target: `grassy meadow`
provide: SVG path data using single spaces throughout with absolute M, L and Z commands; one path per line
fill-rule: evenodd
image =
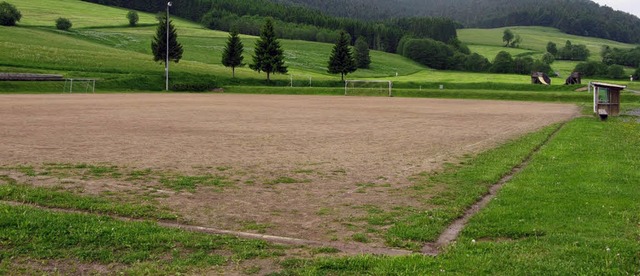
M 0 53 L 0 71 L 17 72 L 54 73 L 76 78 L 98 78 L 97 91 L 159 91 L 163 89 L 164 65 L 152 61 L 150 44 L 155 31 L 155 15 L 140 12 L 139 27 L 128 27 L 126 17 L 127 10 L 93 4 L 76 0 L 23 0 L 15 4 L 24 16 L 17 27 L 0 27 L 0 47 L 5 50 Z M 177 18 L 172 18 L 178 30 L 179 40 L 185 48 L 184 58 L 177 64 L 171 64 L 172 83 L 209 83 L 224 87 L 240 85 L 259 86 L 265 85 L 265 75 L 254 72 L 247 67 L 237 69 L 237 79 L 231 79 L 231 70 L 221 65 L 221 56 L 228 34 L 224 32 L 208 30 L 198 24 Z M 528 76 L 514 75 L 436 71 L 394 54 L 372 51 L 371 55 L 373 62 L 371 68 L 348 75 L 349 79 L 385 79 L 392 80 L 399 85 L 427 86 L 433 84 L 477 83 L 508 91 L 510 84 L 529 84 Z M 633 46 L 605 40 L 566 35 L 554 29 L 537 27 L 512 27 L 513 31 L 523 37 L 522 48 L 514 49 L 501 47 L 501 37 L 503 29 L 482 30 L 468 29 L 459 30 L 460 39 L 473 50 L 492 60 L 499 51 L 506 50 L 515 56 L 528 55 L 537 58 L 541 56 L 548 41 L 555 41 L 560 47 L 568 37 L 575 43 L 589 44 L 593 59 L 599 59 L 599 48 L 605 44 L 613 47 L 628 48 Z M 340 86 L 339 76 L 326 73 L 326 65 L 332 48 L 331 44 L 289 40 L 282 40 L 286 63 L 295 80 L 311 78 L 314 86 Z M 0 89 L 5 92 L 57 92 L 62 90 L 62 84 L 48 83 L 5 83 L 0 83 Z M 245 63 L 250 63 L 256 36 L 241 36 L 245 47 Z M 55 30 L 53 22 L 58 17 L 70 18 L 74 27 L 68 32 Z M 577 63 L 559 61 L 553 64 L 553 68 L 564 76 L 571 72 Z M 269 85 L 282 87 L 289 84 L 289 75 L 274 75 L 275 82 Z M 565 79 L 557 77 L 552 85 L 562 85 Z M 509 84 L 503 87 L 499 84 Z

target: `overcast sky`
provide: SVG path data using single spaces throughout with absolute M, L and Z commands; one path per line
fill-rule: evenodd
M 615 10 L 619 10 L 633 14 L 639 17 L 640 17 L 640 5 L 639 0 L 591 0 L 601 5 L 606 5 L 614 9 Z

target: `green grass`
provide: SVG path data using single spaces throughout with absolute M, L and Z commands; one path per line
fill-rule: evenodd
M 12 179 L 7 176 L 0 175 L 0 200 L 10 201 L 33 204 L 46 207 L 70 209 L 135 218 L 143 218 L 167 220 L 177 220 L 177 215 L 171 212 L 161 209 L 154 203 L 129 203 L 106 199 L 101 197 L 93 196 L 78 195 L 71 192 L 55 189 L 36 187 L 21 184 Z
M 591 53 L 591 60 L 601 60 L 600 53 L 602 46 L 606 45 L 617 48 L 626 49 L 635 47 L 634 45 L 622 43 L 604 39 L 571 35 L 564 33 L 554 28 L 533 26 L 533 27 L 518 26 L 492 29 L 464 29 L 458 30 L 458 34 L 461 41 L 470 45 L 470 47 L 483 46 L 492 46 L 499 47 L 503 46 L 502 37 L 505 29 L 511 29 L 516 34 L 520 35 L 523 39 L 520 50 L 529 50 L 544 53 L 546 50 L 547 43 L 551 41 L 557 44 L 558 48 L 564 47 L 567 40 L 571 40 L 573 44 L 585 44 Z M 491 60 L 495 55 L 490 58 Z
M 449 246 L 436 258 L 420 256 L 396 257 L 364 256 L 307 260 L 290 260 L 283 263 L 286 270 L 279 275 L 430 275 L 443 273 L 469 275 L 635 275 L 640 273 L 640 188 L 637 180 L 640 176 L 640 161 L 634 152 L 640 145 L 640 125 L 635 117 L 612 118 L 604 123 L 593 117 L 578 118 L 567 124 L 552 141 L 535 154 L 527 167 L 504 187 L 488 207 L 473 218 L 464 230 L 456 243 Z M 481 171 L 481 166 L 473 166 L 476 170 Z
M 232 262 L 239 263 L 245 260 L 278 256 L 282 254 L 282 248 L 270 245 L 262 241 L 237 239 L 233 237 L 192 233 L 160 227 L 152 223 L 142 222 L 123 222 L 100 216 L 58 213 L 39 210 L 28 207 L 11 207 L 0 203 L 0 273 L 14 274 L 22 271 L 22 274 L 34 274 L 52 273 L 46 270 L 38 271 L 38 265 L 21 264 L 20 260 L 30 260 L 36 263 L 44 263 L 48 260 L 57 260 L 67 262 L 70 270 L 63 274 L 70 273 L 81 266 L 90 267 L 92 263 L 111 268 L 109 273 L 168 275 L 174 275 L 187 272 L 194 273 L 201 269 L 211 270 L 216 267 L 223 267 Z
M 99 92 L 116 91 L 159 91 L 163 89 L 163 65 L 152 61 L 150 43 L 155 31 L 154 14 L 140 13 L 140 27 L 126 27 L 126 10 L 83 2 L 78 0 L 24 0 L 16 4 L 23 14 L 23 18 L 18 27 L 0 27 L 0 71 L 62 74 L 66 77 L 98 78 L 97 88 Z M 221 65 L 221 54 L 228 34 L 224 32 L 208 30 L 197 24 L 178 18 L 174 18 L 185 53 L 179 64 L 172 64 L 171 72 L 172 83 L 207 83 L 212 85 L 228 87 L 237 85 L 264 86 L 265 75 L 257 73 L 246 67 L 237 69 L 237 79 L 231 79 L 231 71 Z M 529 84 L 528 76 L 434 71 L 398 55 L 376 51 L 372 51 L 372 67 L 347 76 L 351 79 L 389 79 L 397 83 L 492 83 Z M 533 27 L 516 27 L 512 28 L 525 39 L 522 49 L 506 49 L 500 46 L 502 29 L 486 30 L 460 30 L 460 38 L 474 50 L 492 59 L 500 50 L 506 50 L 515 55 L 526 55 L 541 56 L 547 41 L 572 39 L 576 43 L 588 43 L 593 50 L 605 44 L 628 49 L 630 45 L 595 39 L 569 36 L 554 29 Z M 326 74 L 326 66 L 332 45 L 328 44 L 293 40 L 282 40 L 287 64 L 299 86 L 311 77 L 313 86 L 340 86 L 339 76 Z M 62 83 L 2 82 L 0 88 L 5 93 L 28 92 L 62 92 Z M 52 21 L 61 16 L 70 18 L 75 27 L 69 32 L 56 31 Z M 245 47 L 245 61 L 250 62 L 256 36 L 242 36 Z M 575 62 L 560 61 L 552 66 L 565 77 L 575 66 Z M 273 85 L 283 87 L 288 85 L 289 75 L 275 75 Z M 564 79 L 554 79 L 554 87 L 564 84 Z M 292 89 L 281 93 L 300 93 Z M 501 90 L 509 88 L 498 86 Z
M 195 192 L 198 187 L 213 187 L 217 189 L 228 187 L 233 185 L 233 183 L 224 177 L 220 176 L 207 174 L 208 175 L 198 175 L 194 176 L 184 175 L 178 175 L 164 176 L 160 178 L 160 183 L 166 187 L 178 191 L 186 190 L 191 192 Z

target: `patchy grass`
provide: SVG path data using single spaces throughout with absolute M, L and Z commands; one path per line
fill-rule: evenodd
M 610 118 L 606 123 L 592 117 L 577 119 L 567 124 L 554 139 L 533 156 L 528 166 L 503 188 L 487 208 L 471 219 L 456 243 L 450 245 L 436 258 L 417 255 L 402 257 L 363 256 L 306 260 L 294 259 L 281 263 L 286 270 L 278 275 L 430 275 L 443 273 L 473 275 L 638 275 L 640 271 L 640 186 L 640 162 L 634 150 L 640 147 L 640 126 L 635 117 Z M 457 177 L 463 180 L 485 169 L 484 162 L 476 162 L 473 167 L 459 167 L 456 173 L 450 172 L 430 177 L 428 181 L 442 180 L 463 185 L 465 181 L 452 181 Z M 433 201 L 445 201 L 450 195 L 445 194 Z
M 283 177 L 278 177 L 278 178 L 266 181 L 264 184 L 268 185 L 285 184 L 292 184 L 305 183 L 311 181 L 309 180 L 301 180 L 286 176 L 281 176 Z
M 65 214 L 43 211 L 27 207 L 12 207 L 0 204 L 0 259 L 1 267 L 9 267 L 20 270 L 20 263 L 12 260 L 27 258 L 34 260 L 76 260 L 75 264 L 85 264 L 88 268 L 90 263 L 119 268 L 115 271 L 127 274 L 151 274 L 172 275 L 224 266 L 232 261 L 238 263 L 250 259 L 278 256 L 283 254 L 282 247 L 273 246 L 263 241 L 249 240 L 241 240 L 233 237 L 192 233 L 159 227 L 152 223 L 138 222 L 123 222 L 100 216 L 73 214 Z M 23 264 L 23 269 L 29 272 L 29 264 Z M 98 271 L 89 271 L 90 274 Z
M 233 185 L 234 184 L 225 177 L 207 174 L 205 175 L 192 176 L 184 175 L 180 175 L 164 176 L 160 179 L 160 183 L 169 188 L 174 190 L 179 191 L 185 190 L 193 192 L 199 187 L 214 187 L 219 189 Z
M 34 204 L 41 206 L 77 210 L 135 218 L 146 218 L 166 220 L 177 220 L 177 215 L 173 213 L 159 208 L 157 204 L 149 203 L 136 204 L 109 200 L 101 197 L 93 196 L 78 195 L 68 191 L 22 185 L 7 176 L 0 175 L 0 199 L 3 200 Z

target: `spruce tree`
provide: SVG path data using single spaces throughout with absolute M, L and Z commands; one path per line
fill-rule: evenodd
M 256 42 L 252 65 L 250 63 L 250 68 L 258 72 L 264 71 L 267 75 L 267 81 L 270 81 L 270 75 L 273 73 L 280 73 L 284 74 L 288 72 L 287 68 L 284 64 L 284 54 L 279 42 L 276 37 L 272 21 L 268 19 L 261 31 L 260 37 Z
M 158 61 L 166 63 L 167 40 L 166 36 L 167 24 L 166 16 L 163 15 L 158 16 L 159 25 L 158 25 L 155 37 L 153 39 L 151 46 L 154 57 L 154 61 Z M 178 63 L 182 57 L 183 53 L 183 49 L 181 44 L 177 40 L 177 32 L 171 20 L 169 22 L 169 61 L 173 61 Z
M 243 59 L 244 59 L 243 54 L 244 49 L 243 48 L 243 44 L 240 39 L 236 30 L 232 30 L 230 34 L 222 55 L 222 64 L 227 67 L 232 67 L 232 75 L 235 79 L 235 68 L 244 66 Z
M 344 81 L 344 76 L 349 73 L 355 72 L 357 69 L 354 59 L 349 46 L 349 39 L 344 31 L 340 33 L 340 36 L 333 49 L 329 60 L 328 67 L 328 73 L 335 74 L 340 73 L 342 81 Z
M 370 66 L 371 62 L 369 46 L 365 38 L 364 37 L 360 37 L 356 40 L 355 47 L 355 60 L 357 68 L 368 69 Z

